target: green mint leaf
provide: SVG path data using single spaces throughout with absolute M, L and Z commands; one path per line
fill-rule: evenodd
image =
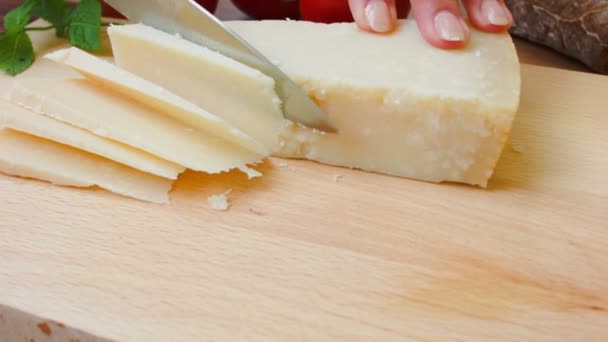
M 68 35 L 71 45 L 87 50 L 97 50 L 101 49 L 101 6 L 99 0 L 81 0 L 72 13 L 69 24 L 68 31 Z
M 63 0 L 39 0 L 39 4 L 34 8 L 33 13 L 52 24 L 55 28 L 57 37 L 65 37 L 72 8 Z
M 28 35 L 22 29 L 22 31 L 14 33 L 7 32 L 0 36 L 0 69 L 12 76 L 19 74 L 29 68 L 34 63 L 35 55 L 33 48 L 32 43 Z
M 38 4 L 38 0 L 27 0 L 20 6 L 15 8 L 7 13 L 7 14 L 4 18 L 4 25 L 5 29 L 8 34 L 15 34 L 23 30 L 29 22 L 31 18 L 33 8 Z

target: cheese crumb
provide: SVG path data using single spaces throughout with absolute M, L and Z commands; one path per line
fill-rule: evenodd
M 230 205 L 227 196 L 232 190 L 231 189 L 221 194 L 216 195 L 212 195 L 208 197 L 208 202 L 209 206 L 214 210 L 223 211 L 229 210 L 228 209 Z
M 289 166 L 288 163 L 284 162 L 281 162 L 276 165 L 280 168 L 287 168 Z
M 248 179 L 250 180 L 254 178 L 261 177 L 263 174 L 260 172 L 254 169 L 248 167 L 248 166 L 245 165 L 238 168 L 238 169 L 247 175 Z
M 333 180 L 336 184 L 337 183 L 343 179 L 345 177 L 342 175 L 335 175 L 333 176 Z

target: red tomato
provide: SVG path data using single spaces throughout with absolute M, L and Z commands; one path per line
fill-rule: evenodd
M 101 2 L 102 6 L 102 16 L 108 18 L 124 18 L 124 16 L 102 0 Z M 218 4 L 218 0 L 196 0 L 196 2 L 200 4 L 213 14 L 216 9 Z
M 300 0 L 300 10 L 301 18 L 304 20 L 323 23 L 344 22 L 350 22 L 354 21 L 352 14 L 349 7 L 348 0 Z
M 102 0 L 101 2 L 102 8 L 102 16 L 106 18 L 120 18 L 122 19 L 126 18 L 122 15 L 112 7 L 106 3 Z
M 396 0 L 396 2 L 397 14 L 398 18 L 403 19 L 408 17 L 411 7 L 410 1 L 408 0 Z
M 327 23 L 340 22 L 350 22 L 354 21 L 349 5 L 347 0 L 300 0 L 300 12 L 302 19 L 315 22 Z M 398 18 L 407 18 L 410 8 L 410 4 L 409 0 L 396 0 Z
M 218 3 L 218 0 L 194 0 L 206 9 L 211 13 L 213 13 L 216 11 Z
M 287 18 L 294 19 L 299 19 L 299 13 L 298 0 L 232 0 L 233 4 L 240 10 L 247 15 L 259 20 L 268 19 L 283 19 Z

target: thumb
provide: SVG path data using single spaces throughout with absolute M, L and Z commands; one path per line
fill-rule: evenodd
M 349 0 L 349 5 L 355 21 L 360 28 L 369 31 L 382 33 L 391 31 L 395 26 L 397 18 L 395 0 Z

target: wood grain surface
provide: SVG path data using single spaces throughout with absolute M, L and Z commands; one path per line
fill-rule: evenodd
M 487 190 L 451 184 L 438 185 L 300 161 L 271 159 L 259 167 L 265 177 L 249 180 L 239 172 L 215 176 L 191 172 L 182 176 L 172 192 L 172 205 L 158 206 L 123 198 L 104 191 L 63 188 L 36 181 L 0 176 L 0 336 L 11 341 L 117 340 L 122 341 L 354 340 L 399 341 L 403 340 L 604 341 L 608 335 L 608 157 L 608 116 L 608 77 L 523 64 L 522 100 L 511 138 Z M 230 211 L 218 212 L 208 207 L 206 197 L 232 189 Z
M 424 340 L 603 341 L 608 335 L 608 205 L 606 117 L 608 78 L 525 65 L 522 103 L 510 142 L 488 191 L 459 185 L 437 185 L 325 166 L 309 162 L 272 159 L 259 168 L 266 176 L 250 181 L 237 172 L 217 177 L 188 172 L 176 185 L 171 206 L 148 205 L 100 191 L 60 188 L 40 182 L 0 176 L 0 306 L 0 315 L 11 318 L 11 330 L 0 318 L 0 331 L 24 331 L 23 339 L 46 340 L 54 334 L 125 341 L 252 340 Z M 206 196 L 232 189 L 230 211 L 216 212 L 207 207 Z M 11 310 L 23 313 L 17 320 Z

